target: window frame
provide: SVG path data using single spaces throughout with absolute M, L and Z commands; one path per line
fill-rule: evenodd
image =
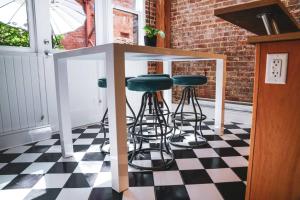
M 102 44 L 104 43 L 113 42 L 113 24 L 109 22 L 113 22 L 113 9 L 117 9 L 126 12 L 138 15 L 138 45 L 144 45 L 144 37 L 145 33 L 143 29 L 146 23 L 145 20 L 145 0 L 135 0 L 135 9 L 125 8 L 121 6 L 113 5 L 112 0 L 102 0 L 100 1 L 95 1 L 95 17 L 96 41 L 96 45 Z M 25 0 L 27 9 L 27 16 L 29 28 L 29 40 L 30 47 L 5 46 L 0 46 L 0 51 L 19 52 L 37 52 L 37 34 L 34 9 L 34 0 Z M 66 50 L 51 49 L 51 52 L 61 52 Z M 98 23 L 105 22 L 102 24 Z
M 0 51 L 6 51 L 23 52 L 35 52 L 36 50 L 36 34 L 35 27 L 36 27 L 34 19 L 34 13 L 33 4 L 32 0 L 25 0 L 26 2 L 27 17 L 29 28 L 28 26 L 29 38 L 29 47 L 13 46 L 6 46 L 0 45 Z
M 114 5 L 112 2 L 112 13 L 114 9 L 128 13 L 132 14 L 137 15 L 138 25 L 138 44 L 136 45 L 144 45 L 144 37 L 145 31 L 144 33 L 145 19 L 145 0 L 135 0 L 135 9 L 132 9 L 117 5 Z M 112 38 L 114 38 L 114 33 L 112 30 Z M 113 14 L 112 16 L 112 22 L 113 20 Z

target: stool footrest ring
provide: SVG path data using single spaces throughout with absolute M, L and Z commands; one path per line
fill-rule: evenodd
M 161 151 L 170 156 L 172 158 L 170 159 L 166 159 L 162 160 L 162 165 L 156 166 L 152 166 L 150 167 L 137 165 L 132 162 L 129 161 L 128 164 L 133 167 L 142 170 L 160 170 L 167 169 L 171 167 L 175 160 L 172 152 L 171 150 L 168 154 L 168 151 L 164 149 L 161 150 L 160 148 L 145 148 L 135 152 L 134 155 L 132 155 L 134 151 L 130 151 L 128 155 L 129 158 L 133 156 L 135 157 L 140 154 L 144 153 L 148 153 L 152 151 Z
M 168 138 L 169 143 L 174 146 L 178 147 L 187 148 L 195 148 L 200 147 L 206 144 L 207 144 L 207 142 L 206 138 L 205 138 L 198 133 L 196 137 L 199 139 L 191 141 L 190 141 L 186 143 L 181 142 L 185 140 L 184 134 L 185 135 L 190 135 L 193 133 L 181 133 L 179 134 L 173 135 Z

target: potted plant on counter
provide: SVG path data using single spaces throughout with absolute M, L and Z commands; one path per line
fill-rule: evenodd
M 146 25 L 144 28 L 146 35 L 144 37 L 145 45 L 147 46 L 151 46 L 155 47 L 157 42 L 157 36 L 158 34 L 161 38 L 165 38 L 165 33 L 161 30 Z

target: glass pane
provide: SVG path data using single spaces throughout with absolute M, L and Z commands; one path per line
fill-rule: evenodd
M 131 9 L 135 9 L 135 0 L 113 0 L 113 5 L 115 6 L 119 6 L 125 8 Z
M 115 8 L 113 12 L 114 18 L 114 42 L 118 43 L 137 44 L 138 44 L 138 16 L 135 14 L 116 9 Z
M 29 29 L 28 25 L 27 10 L 27 5 L 25 0 L 18 0 L 14 1 L 10 0 L 1 0 L 0 3 L 0 14 L 1 12 L 0 19 L 0 46 L 6 46 L 25 47 L 29 47 L 30 45 Z
M 95 31 L 95 1 L 88 1 L 88 3 L 79 3 L 83 1 L 77 1 L 78 3 L 69 4 L 67 0 L 62 3 L 58 4 L 50 3 L 50 14 L 52 30 L 52 43 L 54 49 L 63 49 L 68 50 L 80 48 L 87 47 L 95 46 L 96 42 Z M 61 0 L 57 2 L 62 2 Z

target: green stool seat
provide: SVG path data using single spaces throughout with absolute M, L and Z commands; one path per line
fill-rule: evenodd
M 206 76 L 198 75 L 177 75 L 172 77 L 175 85 L 193 86 L 198 85 L 202 85 L 207 83 L 207 78 Z
M 166 77 L 170 78 L 170 75 L 168 74 L 143 74 L 145 75 L 140 75 L 137 77 Z
M 155 76 L 151 76 L 153 77 L 139 77 L 128 80 L 128 84 L 127 86 L 129 90 L 136 91 L 153 92 L 157 91 L 170 89 L 173 85 L 173 81 L 171 78 L 165 77 Z
M 98 87 L 103 88 L 107 88 L 107 82 L 106 78 L 101 78 L 99 79 L 98 80 Z M 128 80 L 133 78 L 135 77 L 126 77 L 125 80 L 125 84 L 126 88 L 128 84 Z

